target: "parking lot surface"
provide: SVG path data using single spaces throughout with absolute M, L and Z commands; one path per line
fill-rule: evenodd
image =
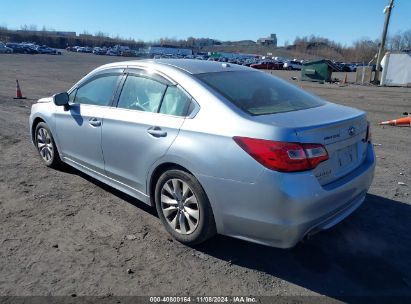
M 291 76 L 299 77 L 299 72 L 275 71 L 270 72 L 330 101 L 359 108 L 368 112 L 377 159 L 375 179 L 363 206 L 336 227 L 318 234 L 289 250 L 270 248 L 220 236 L 192 249 L 172 240 L 163 228 L 154 211 L 142 203 L 72 169 L 54 170 L 45 168 L 30 141 L 28 127 L 29 107 L 39 98 L 66 90 L 93 68 L 108 62 L 126 60 L 123 58 L 64 52 L 63 56 L 0 54 L 0 295 L 253 295 L 283 295 L 302 296 L 320 294 L 342 302 L 348 296 L 376 296 L 411 295 L 411 170 L 410 166 L 411 128 L 382 127 L 377 125 L 380 121 L 401 117 L 403 111 L 411 112 L 411 89 L 331 84 L 320 84 L 291 80 Z M 16 78 L 27 100 L 14 100 Z M 342 79 L 345 73 L 336 73 L 335 77 Z M 355 79 L 352 73 L 347 80 Z

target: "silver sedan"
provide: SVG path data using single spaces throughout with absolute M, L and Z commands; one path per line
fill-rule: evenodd
M 269 74 L 242 66 L 208 61 L 171 59 L 167 60 L 131 61 L 104 65 L 92 71 L 66 92 L 41 99 L 31 107 L 30 126 L 32 140 L 45 164 L 54 168 L 65 163 L 156 208 L 160 219 L 167 231 L 177 240 L 186 244 L 198 244 L 218 233 L 266 245 L 287 248 L 292 247 L 304 237 L 337 224 L 360 206 L 373 179 L 375 160 L 368 121 L 363 111 L 327 102 Z

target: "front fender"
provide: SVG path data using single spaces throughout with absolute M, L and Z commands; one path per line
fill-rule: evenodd
M 61 151 L 58 139 L 55 135 L 56 133 L 56 123 L 54 114 L 56 110 L 55 106 L 53 104 L 42 102 L 32 105 L 31 113 L 29 119 L 30 135 L 32 143 L 34 144 L 34 136 L 35 126 L 40 119 L 45 122 L 50 130 L 52 134 L 58 150 Z

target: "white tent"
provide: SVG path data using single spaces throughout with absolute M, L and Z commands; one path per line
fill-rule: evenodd
M 411 86 L 411 53 L 393 53 L 387 52 L 381 62 L 381 65 L 383 69 L 381 79 L 381 85 L 386 86 Z

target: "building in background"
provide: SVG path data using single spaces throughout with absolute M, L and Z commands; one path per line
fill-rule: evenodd
M 257 40 L 257 44 L 263 45 L 266 46 L 272 46 L 277 47 L 277 38 L 276 34 L 271 34 L 270 37 L 264 38 L 260 38 Z

